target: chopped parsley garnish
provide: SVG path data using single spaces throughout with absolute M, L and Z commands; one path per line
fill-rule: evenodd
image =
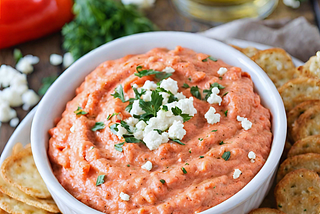
M 99 175 L 96 181 L 96 186 L 98 186 L 104 183 L 105 181 L 104 182 L 105 175 Z
M 189 76 L 188 80 L 191 82 L 192 80 Z
M 281 208 L 282 208 L 282 205 L 278 204 L 278 207 Z
M 228 111 L 227 109 L 224 113 L 225 116 L 227 116 Z
M 199 141 L 203 141 L 203 138 L 198 138 Z
M 189 165 L 189 163 L 185 163 L 185 165 Z
M 198 99 L 200 99 L 201 101 L 202 97 L 201 99 L 201 94 L 199 89 L 198 86 L 192 86 L 190 90 L 191 94 Z
M 226 144 L 222 141 L 218 144 L 221 145 Z
M 191 150 L 189 150 L 189 153 L 191 153 Z
M 136 99 L 139 99 L 144 93 L 145 95 L 146 90 L 142 88 L 141 89 L 140 93 L 137 88 L 133 88 L 133 90 L 135 94 Z
M 109 114 L 107 118 L 107 120 L 113 119 L 111 118 L 114 116 L 119 115 L 119 113 L 112 113 L 114 114 Z
M 219 130 L 213 130 L 210 132 L 217 132 Z
M 93 131 L 101 130 L 105 128 L 105 126 L 104 122 L 96 122 L 95 125 L 90 129 Z
M 229 92 L 227 92 L 223 94 L 222 97 L 226 96 Z
M 116 135 L 118 131 L 119 131 L 117 127 L 118 127 L 119 123 L 116 123 L 114 124 L 109 127 L 112 132 L 112 133 Z
M 153 129 L 153 130 L 159 132 L 157 133 L 161 135 L 164 131 L 157 129 Z
M 189 88 L 190 86 L 188 84 L 184 83 L 182 87 L 183 88 Z
M 16 64 L 17 64 L 22 57 L 23 57 L 22 53 L 20 49 L 15 48 L 13 53 Z
M 228 151 L 224 152 L 224 154 L 222 156 L 222 157 L 225 161 L 229 160 L 229 159 L 231 155 L 230 151 Z
M 163 110 L 167 112 L 168 111 L 168 107 L 165 105 L 163 105 L 162 107 L 162 111 Z
M 58 77 L 59 76 L 54 75 L 53 76 L 49 76 L 42 79 L 42 84 L 38 91 L 39 95 L 44 95 L 46 92 Z
M 117 151 L 122 152 L 123 150 L 122 146 L 123 146 L 125 142 L 121 142 L 123 143 L 115 144 L 114 146 Z
M 130 167 L 130 164 L 127 164 L 127 167 Z
M 125 98 L 123 88 L 121 84 L 119 86 L 115 88 L 114 93 L 110 95 L 113 96 L 115 98 L 119 98 L 122 102 L 126 102 L 128 100 L 125 100 Z
M 185 168 L 183 166 L 181 169 L 183 173 L 183 174 L 187 174 L 187 172 Z
M 217 59 L 210 56 L 202 60 L 202 62 L 207 62 L 208 60 L 209 59 L 215 62 L 217 61 Z
M 221 76 L 217 77 L 221 80 L 223 79 Z
M 141 140 L 136 138 L 131 135 L 125 136 L 127 135 L 122 136 L 124 137 L 126 143 L 139 143 L 144 141 Z
M 216 87 L 220 90 L 225 88 L 225 86 L 220 85 L 220 84 L 216 82 L 210 85 L 212 89 L 213 88 Z
M 173 139 L 171 140 L 181 145 L 186 145 L 179 140 L 179 139 Z M 191 153 L 191 152 L 190 151 L 190 153 Z
M 89 114 L 83 110 L 81 106 L 80 108 L 79 105 L 76 111 L 73 112 L 78 116 L 79 115 L 84 115 Z
M 128 133 L 132 134 L 132 130 L 131 132 L 130 127 L 125 121 L 121 120 L 120 122 L 121 126 L 125 128 L 128 132 Z
M 210 96 L 212 94 L 212 90 L 215 86 L 216 87 L 220 90 L 225 88 L 224 86 L 220 85 L 221 84 L 214 82 L 216 83 L 210 84 L 210 88 L 209 89 L 205 89 L 204 88 L 203 93 L 207 94 L 205 96 L 205 100 L 207 100 Z
M 163 185 L 164 184 L 166 183 L 164 179 L 160 179 L 160 181 Z
M 172 113 L 176 116 L 181 116 L 183 118 L 183 122 L 185 122 L 191 119 L 193 117 L 187 114 L 182 114 L 182 110 L 180 108 L 176 106 L 177 107 L 171 108 Z
M 156 117 L 157 113 L 159 110 L 161 105 L 162 105 L 163 98 L 158 92 L 154 90 L 151 95 L 151 101 L 145 101 L 141 99 L 139 100 L 139 104 L 143 111 L 144 110 L 146 113 L 142 115 L 140 115 L 145 117 L 147 116 Z
M 89 151 L 95 148 L 93 147 L 95 146 L 91 146 L 89 149 Z
M 200 159 L 204 158 L 204 156 L 199 156 Z
M 136 69 L 138 73 L 133 74 L 141 78 L 144 76 L 154 75 L 155 73 L 156 78 L 162 80 L 167 78 L 171 76 L 172 75 L 171 73 L 167 73 L 158 71 L 152 69 L 148 69 L 142 70 L 142 66 L 137 66 Z

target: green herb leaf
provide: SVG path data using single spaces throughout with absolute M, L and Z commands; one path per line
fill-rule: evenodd
M 199 156 L 200 159 L 204 158 L 204 156 Z
M 189 150 L 190 155 L 191 154 L 191 150 Z
M 134 94 L 135 92 L 135 97 L 136 99 L 140 99 L 140 98 L 144 93 L 145 95 L 146 90 L 142 88 L 141 89 L 140 94 L 137 88 L 133 88 Z
M 186 145 L 179 140 L 179 139 L 173 139 L 171 140 L 181 145 Z
M 157 129 L 153 129 L 153 130 L 159 132 L 157 133 L 161 135 L 164 131 Z
M 201 94 L 199 89 L 198 86 L 192 86 L 190 90 L 191 94 L 198 99 L 200 99 L 201 101 L 202 97 L 201 99 Z
M 127 164 L 127 167 L 130 167 L 130 164 Z
M 170 73 L 161 72 L 159 73 L 158 73 L 155 75 L 157 79 L 161 80 L 160 81 L 169 77 L 173 75 Z
M 226 144 L 222 141 L 218 144 L 221 145 Z
M 133 102 L 136 100 L 134 98 L 130 98 L 129 101 L 129 102 L 128 106 L 124 109 L 128 112 L 130 112 L 132 109 Z
M 189 165 L 189 163 L 185 163 L 185 165 Z
M 140 78 L 141 78 L 145 76 L 153 75 L 155 74 L 162 73 L 162 72 L 151 69 L 144 69 L 146 70 L 142 70 L 138 71 L 137 69 L 138 73 L 134 73 L 134 75 L 139 77 Z
M 203 138 L 198 138 L 199 141 L 203 141 Z
M 144 141 L 138 139 L 134 137 L 124 137 L 126 143 L 139 143 Z
M 190 86 L 188 84 L 184 83 L 182 87 L 185 88 L 190 88 Z
M 229 92 L 227 92 L 223 94 L 222 97 L 226 96 Z
M 15 48 L 13 54 L 16 64 L 17 64 L 22 57 L 23 57 L 22 53 L 20 49 Z
M 225 88 L 225 87 L 216 82 L 212 84 L 211 85 L 211 89 L 215 87 L 216 87 L 220 90 Z
M 123 5 L 120 1 L 108 0 L 74 0 L 73 11 L 75 15 L 75 19 L 63 26 L 62 33 L 64 37 L 63 47 L 72 54 L 75 60 L 92 50 L 101 45 L 118 38 L 137 33 L 146 32 L 157 30 L 153 23 L 149 20 L 139 11 L 135 5 Z
M 182 114 L 182 111 L 179 107 L 175 106 L 174 108 L 171 108 L 172 113 L 176 116 L 178 116 Z
M 212 89 L 215 87 L 216 87 L 220 90 L 225 88 L 224 86 L 220 85 L 221 84 L 214 82 L 216 83 L 210 84 L 210 88 L 209 89 L 205 89 L 204 88 L 203 93 L 207 94 L 205 96 L 205 100 L 206 100 L 210 97 L 212 93 Z
M 141 66 L 137 66 L 136 69 L 137 73 L 138 72 L 142 70 L 143 66 L 139 65 Z
M 160 182 L 163 184 L 165 184 L 165 180 L 164 179 L 160 179 Z
M 217 132 L 217 130 L 213 130 L 210 132 Z
M 84 115 L 89 114 L 83 110 L 82 107 L 78 106 L 77 110 L 73 112 L 78 116 L 80 115 Z
M 222 157 L 225 161 L 229 160 L 229 159 L 231 155 L 230 151 L 226 151 L 228 152 L 224 152 L 224 155 L 223 153 Z
M 210 56 L 202 60 L 202 62 L 207 62 L 208 60 L 209 59 L 215 62 L 217 61 L 217 59 Z
M 114 92 L 115 93 L 110 95 L 113 96 L 115 98 L 119 98 L 122 102 L 126 102 L 123 89 L 122 85 L 120 84 L 119 86 L 115 88 Z
M 120 130 L 116 127 L 119 127 L 117 126 L 121 124 L 118 123 L 116 123 L 114 124 L 109 127 L 113 134 L 117 135 L 117 132 Z
M 112 113 L 114 114 L 109 115 L 111 114 L 108 115 L 107 120 L 113 119 L 111 118 L 114 116 L 119 115 L 119 113 Z
M 159 111 L 162 104 L 163 99 L 161 95 L 160 95 L 158 91 L 154 90 L 151 95 L 151 101 L 145 101 L 141 99 L 139 101 L 139 106 L 147 113 L 143 114 L 144 117 L 148 117 L 151 115 L 155 117 L 156 117 L 158 111 Z
M 105 181 L 104 182 L 105 175 L 99 175 L 96 181 L 96 186 L 98 186 L 104 183 Z
M 183 173 L 183 174 L 187 174 L 187 172 L 185 168 L 183 166 L 181 169 Z
M 123 143 L 115 144 L 114 146 L 117 151 L 122 152 L 123 150 L 122 146 L 123 146 L 125 142 L 121 142 Z
M 228 110 L 227 109 L 224 113 L 225 116 L 227 117 Z
M 38 91 L 39 95 L 42 95 L 40 96 L 44 95 L 49 88 L 58 77 L 56 76 L 48 76 L 50 77 L 46 77 L 42 79 L 42 84 L 39 90 Z
M 168 111 L 168 107 L 165 105 L 163 105 L 162 107 L 162 111 L 163 110 L 167 112 Z
M 120 122 L 121 126 L 125 128 L 128 132 L 128 133 L 132 134 L 132 130 L 131 132 L 130 127 L 125 121 L 121 120 Z
M 96 122 L 95 125 L 90 129 L 93 131 L 101 130 L 105 128 L 105 126 L 104 122 Z

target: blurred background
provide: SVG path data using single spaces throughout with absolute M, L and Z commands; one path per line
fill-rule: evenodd
M 288 22 L 300 17 L 313 27 L 317 26 L 318 1 L 276 0 L 125 0 L 119 1 L 111 0 L 0 0 L 0 119 L 1 123 L 0 130 L 0 153 L 13 132 L 15 128 L 31 109 L 37 104 L 48 88 L 61 73 L 76 60 L 94 48 L 120 37 L 137 33 L 159 30 L 168 31 L 183 31 L 195 33 L 217 28 L 229 24 L 230 28 L 224 29 L 234 29 L 233 25 L 257 23 L 263 27 L 272 26 L 272 32 L 285 27 Z M 242 18 L 255 18 L 239 22 L 235 21 L 232 26 L 230 22 Z M 256 35 L 256 29 L 251 31 L 247 30 L 248 35 Z M 296 46 L 300 46 L 297 41 L 292 41 Z M 256 20 L 267 20 L 262 22 Z

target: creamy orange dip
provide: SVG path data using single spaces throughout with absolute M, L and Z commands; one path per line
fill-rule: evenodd
M 145 54 L 127 56 L 120 59 L 104 62 L 87 76 L 85 80 L 77 90 L 75 98 L 68 103 L 56 127 L 50 130 L 49 155 L 55 175 L 64 188 L 80 201 L 97 210 L 107 213 L 195 213 L 203 211 L 226 200 L 243 188 L 258 172 L 265 162 L 270 151 L 272 136 L 269 110 L 261 105 L 259 96 L 253 91 L 253 83 L 249 74 L 212 57 L 179 46 L 172 50 L 156 48 Z

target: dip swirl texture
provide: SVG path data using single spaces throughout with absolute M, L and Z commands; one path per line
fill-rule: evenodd
M 199 53 L 178 46 L 173 51 L 158 47 L 145 54 L 126 56 L 120 59 L 104 62 L 88 75 L 76 92 L 75 98 L 68 103 L 64 112 L 54 128 L 49 131 L 50 137 L 48 152 L 54 174 L 64 188 L 80 201 L 95 209 L 107 213 L 164 213 L 195 213 L 203 211 L 220 203 L 229 198 L 243 188 L 259 171 L 269 155 L 272 139 L 270 113 L 260 102 L 260 98 L 253 90 L 253 83 L 249 74 L 236 67 L 228 65 L 205 54 Z M 182 122 L 185 133 L 179 144 L 168 137 L 168 141 L 151 150 L 143 142 L 123 143 L 126 135 L 120 136 L 108 127 L 127 120 L 133 116 L 126 109 L 129 103 L 113 96 L 120 84 L 123 89 L 125 101 L 136 96 L 132 87 L 142 88 L 146 81 L 160 82 L 154 75 L 139 77 L 135 75 L 141 67 L 157 71 L 174 70 L 170 78 L 175 80 L 179 91 L 187 98 L 193 97 L 193 105 L 197 112 L 189 120 Z M 214 102 L 215 95 L 206 100 L 202 90 L 207 90 L 221 98 L 221 102 Z M 197 85 L 201 99 L 191 92 Z M 219 114 L 221 119 L 217 122 L 211 115 Z M 211 90 L 214 83 L 224 87 Z M 168 130 L 156 131 L 162 133 Z

